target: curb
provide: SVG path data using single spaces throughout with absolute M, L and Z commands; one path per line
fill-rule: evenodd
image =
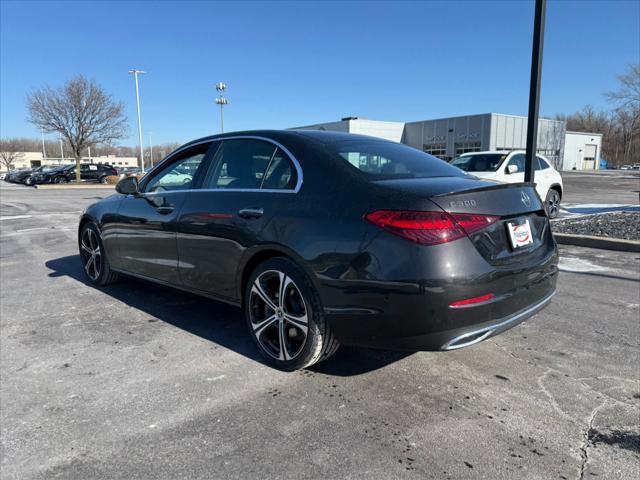
M 559 233 L 554 233 L 553 236 L 558 244 L 571 245 L 609 250 L 633 252 L 640 252 L 640 241 L 627 240 L 623 239 L 582 235 Z
M 50 184 L 35 185 L 34 188 L 41 189 L 54 189 L 52 190 L 59 189 L 115 189 L 115 185 L 104 185 L 99 183 L 97 184 L 84 184 L 76 185 L 70 184 L 66 184 L 48 185 Z

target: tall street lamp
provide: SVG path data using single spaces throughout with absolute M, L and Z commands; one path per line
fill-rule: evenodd
M 224 131 L 223 106 L 228 104 L 228 100 L 223 96 L 225 91 L 227 87 L 225 83 L 221 82 L 216 84 L 216 90 L 220 92 L 220 95 L 216 98 L 215 103 L 220 105 L 221 125 L 221 133 L 225 132 Z
M 138 75 L 147 73 L 145 71 L 134 69 L 128 71 L 129 74 L 133 74 L 135 79 L 136 96 L 137 108 L 138 126 L 139 134 L 139 143 L 140 153 L 141 169 L 142 173 L 145 173 L 144 163 L 143 144 L 140 107 L 139 90 Z
M 63 164 L 65 160 L 64 156 L 63 143 L 62 136 L 59 132 L 59 137 L 61 156 L 61 161 Z
M 42 128 L 41 132 L 42 138 L 42 142 L 43 158 L 45 165 L 47 160 L 46 153 L 45 143 L 44 136 L 44 131 Z
M 150 168 L 153 168 L 153 149 L 152 136 L 153 132 L 150 131 L 149 134 L 150 155 Z

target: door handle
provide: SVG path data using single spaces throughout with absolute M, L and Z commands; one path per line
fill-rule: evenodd
M 172 206 L 161 206 L 156 208 L 157 212 L 161 214 L 167 214 L 171 213 L 174 209 L 174 207 Z
M 254 218 L 255 219 L 260 218 L 264 213 L 264 212 L 263 208 L 259 207 L 251 207 L 249 208 L 244 208 L 238 211 L 238 215 L 243 218 L 248 219 Z

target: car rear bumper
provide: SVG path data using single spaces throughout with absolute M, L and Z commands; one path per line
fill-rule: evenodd
M 321 291 L 328 320 L 335 335 L 342 344 L 381 348 L 418 351 L 452 350 L 472 345 L 505 331 L 539 312 L 549 303 L 555 292 L 558 273 L 558 258 L 555 246 L 550 244 L 546 254 L 515 265 L 493 268 L 483 261 L 478 262 L 481 268 L 473 268 L 475 254 L 461 242 L 461 251 L 442 249 L 441 263 L 455 262 L 458 258 L 468 269 L 466 274 L 452 278 L 415 276 L 416 280 L 386 281 L 367 279 L 325 283 Z M 463 306 L 451 306 L 456 301 L 483 296 L 490 293 L 494 296 L 488 300 Z

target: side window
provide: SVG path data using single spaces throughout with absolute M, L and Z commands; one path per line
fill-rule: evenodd
M 511 165 L 516 165 L 518 168 L 518 173 L 526 171 L 525 170 L 525 155 L 523 154 L 514 154 L 509 161 L 508 166 Z
M 272 158 L 264 177 L 261 188 L 266 189 L 294 189 L 297 183 L 297 173 L 293 164 L 289 157 L 279 148 L 278 148 Z
M 266 170 L 274 154 L 276 147 L 268 142 L 252 139 L 235 139 L 224 141 L 218 150 L 213 163 L 215 167 L 207 179 L 203 188 L 216 189 L 260 189 L 264 179 Z
M 192 184 L 198 170 L 201 166 L 210 144 L 205 144 L 197 146 L 182 153 L 168 165 L 155 175 L 146 185 L 144 189 L 145 193 L 180 190 L 186 190 L 192 188 Z
M 536 157 L 535 170 L 543 170 L 549 168 L 550 168 L 549 164 L 543 159 L 540 157 L 538 156 Z

